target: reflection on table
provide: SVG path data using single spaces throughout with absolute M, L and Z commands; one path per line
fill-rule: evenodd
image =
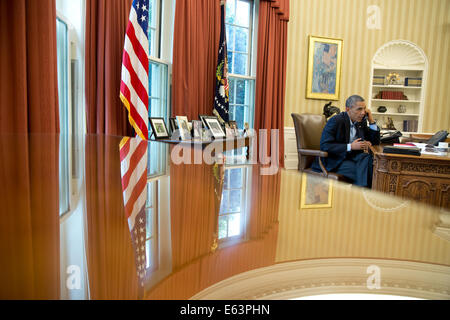
M 319 196 L 327 206 L 301 206 L 303 180 L 300 172 L 281 170 L 275 175 L 260 175 L 260 165 L 243 162 L 223 165 L 207 164 L 174 164 L 170 157 L 171 146 L 157 142 L 148 142 L 148 171 L 145 210 L 147 222 L 145 226 L 145 282 L 141 291 L 135 252 L 124 208 L 119 145 L 123 137 L 96 135 L 71 137 L 79 149 L 69 150 L 59 146 L 59 135 L 1 135 L 0 146 L 4 151 L 0 157 L 2 220 L 0 227 L 2 265 L 0 297 L 4 299 L 186 299 L 195 296 L 200 297 L 214 286 L 235 276 L 283 266 L 293 262 L 311 261 L 331 263 L 328 259 L 346 259 L 348 265 L 355 259 L 374 259 L 378 261 L 411 261 L 426 266 L 435 265 L 445 269 L 450 265 L 450 246 L 444 214 L 437 208 L 368 190 L 334 182 L 331 188 L 321 188 L 322 192 L 331 192 L 333 197 Z M 280 292 L 289 292 L 289 287 L 283 282 L 273 279 L 263 285 L 276 286 Z M 258 296 L 256 285 L 235 297 L 251 298 Z M 418 278 L 406 281 L 406 285 L 423 280 Z M 63 162 L 64 158 L 72 159 L 67 168 Z M 68 203 L 67 209 L 60 210 L 63 203 Z M 442 274 L 436 273 L 437 279 L 443 281 Z M 317 188 L 304 188 L 313 192 Z M 68 153 L 72 157 L 60 157 Z

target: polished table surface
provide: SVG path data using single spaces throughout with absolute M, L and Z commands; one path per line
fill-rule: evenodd
M 374 293 L 365 286 L 369 265 L 378 265 L 383 269 L 382 287 L 378 292 L 391 293 L 397 290 L 412 290 L 422 297 L 450 298 L 450 242 L 446 236 L 448 211 L 366 189 L 303 175 L 296 171 L 281 169 L 265 171 L 266 167 L 241 161 L 224 165 L 218 153 L 214 163 L 188 164 L 189 156 L 180 162 L 180 154 L 174 151 L 175 146 L 159 142 L 148 142 L 147 187 L 145 202 L 145 223 L 140 226 L 141 230 L 130 230 L 124 209 L 124 198 L 119 146 L 124 142 L 122 137 L 103 135 L 68 136 L 31 134 L 17 135 L 1 134 L 0 139 L 0 199 L 2 206 L 0 229 L 0 299 L 188 299 L 213 298 L 246 299 L 285 298 L 292 292 L 333 292 L 341 290 Z M 142 246 L 137 248 L 133 231 L 140 232 Z M 411 274 L 418 271 L 434 277 L 414 278 Z M 306 186 L 304 195 L 306 200 L 302 201 L 302 184 Z M 230 162 L 233 158 L 230 153 L 224 157 Z

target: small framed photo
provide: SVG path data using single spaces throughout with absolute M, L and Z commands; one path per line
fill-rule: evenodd
M 186 116 L 176 116 L 176 120 L 177 120 L 180 133 L 182 140 L 190 140 L 191 138 L 191 136 L 189 128 L 188 120 Z
M 149 118 L 151 126 L 155 139 L 169 138 L 169 134 L 163 117 L 151 117 Z
M 170 129 L 172 133 L 179 129 L 178 124 L 175 117 L 170 117 L 172 118 L 169 118 Z
M 239 134 L 237 123 L 236 121 L 232 120 L 230 120 L 229 123 L 229 125 L 231 129 L 234 133 L 235 136 L 238 136 Z
M 205 117 L 204 120 L 205 124 L 206 122 L 206 126 L 211 132 L 215 139 L 216 138 L 222 138 L 226 137 L 225 133 L 217 118 L 218 117 L 211 116 L 209 117 Z
M 234 130 L 230 128 L 230 125 L 229 124 L 225 124 L 225 128 L 226 136 L 229 137 L 234 137 L 235 135 Z
M 202 123 L 204 128 L 208 128 L 206 123 L 205 120 L 207 118 L 215 118 L 214 116 L 204 115 L 199 115 L 199 119 L 200 119 Z
M 201 139 L 202 137 L 202 130 L 203 128 L 202 121 L 198 120 L 192 120 L 192 127 L 193 135 L 194 139 Z

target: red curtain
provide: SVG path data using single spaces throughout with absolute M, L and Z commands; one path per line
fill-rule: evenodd
M 212 114 L 214 100 L 215 78 L 220 32 L 220 0 L 176 0 L 173 50 L 172 93 L 172 116 L 184 115 L 191 119 L 198 119 L 199 114 Z
M 280 136 L 279 142 L 280 142 L 278 159 L 280 166 L 284 167 L 284 113 L 285 93 L 287 50 L 287 25 L 289 17 L 289 0 L 263 0 L 260 2 L 257 58 L 256 94 L 255 99 L 255 129 L 278 129 Z M 267 149 L 270 155 L 270 142 Z
M 2 99 L 2 106 L 0 110 L 0 132 L 43 132 L 54 133 L 59 132 L 59 120 L 58 97 L 56 34 L 56 8 L 54 0 L 35 1 L 31 0 L 0 1 L 0 39 L 2 46 L 0 53 L 0 95 Z
M 133 130 L 128 121 L 127 111 L 119 98 L 120 90 L 122 58 L 127 23 L 132 0 L 86 0 L 86 47 L 85 51 L 86 57 L 85 72 L 87 132 L 93 133 L 134 136 Z
M 120 168 L 119 145 L 121 139 L 117 137 L 98 135 L 86 135 L 86 175 L 87 229 L 87 259 L 90 294 L 91 299 L 138 299 L 138 287 L 135 261 L 130 232 L 124 210 Z
M 56 9 L 54 0 L 16 0 L 18 1 L 0 1 L 0 40 L 2 47 L 0 54 L 0 95 L 3 99 L 0 111 L 0 195 L 2 222 L 0 226 L 0 254 L 2 262 L 0 299 L 58 299 L 60 295 L 59 208 L 58 178 L 59 166 L 58 160 L 59 150 L 59 124 L 56 39 Z

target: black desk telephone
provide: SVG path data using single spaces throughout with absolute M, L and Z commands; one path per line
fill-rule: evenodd
M 440 143 L 438 142 L 443 142 L 447 137 L 448 136 L 448 132 L 444 130 L 441 130 L 434 134 L 431 138 L 424 142 L 427 144 L 436 146 Z

